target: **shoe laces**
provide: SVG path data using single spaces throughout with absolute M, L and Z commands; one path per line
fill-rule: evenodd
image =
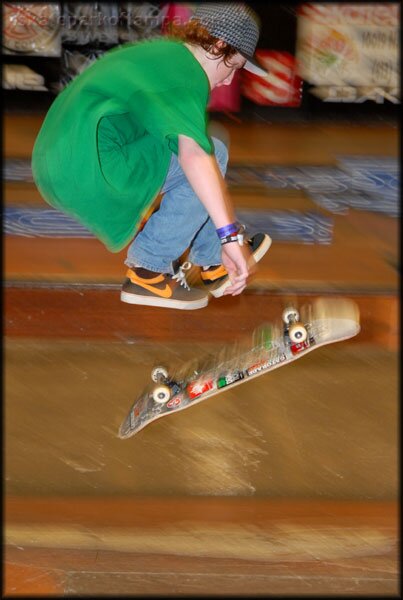
M 191 262 L 187 261 L 180 266 L 178 272 L 172 276 L 172 280 L 178 281 L 181 286 L 190 291 L 190 288 L 187 281 L 186 276 L 186 271 L 189 271 L 192 266 Z

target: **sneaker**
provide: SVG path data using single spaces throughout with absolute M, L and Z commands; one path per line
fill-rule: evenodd
M 127 278 L 123 285 L 121 293 L 121 301 L 131 304 L 146 305 L 157 307 L 162 307 L 187 310 L 199 309 L 208 305 L 208 294 L 203 290 L 190 287 L 186 280 L 185 272 L 191 268 L 191 263 L 186 262 L 179 269 L 175 275 L 165 274 L 158 274 L 154 277 L 149 278 L 143 277 L 137 274 L 135 268 L 129 268 L 127 272 Z
M 231 283 L 227 271 L 223 265 L 217 265 L 201 271 L 201 278 L 206 290 L 208 290 L 213 296 L 217 298 L 222 296 L 226 288 L 230 286 Z M 255 261 L 258 262 L 270 248 L 272 241 L 268 235 L 263 233 L 258 233 L 245 241 L 251 250 Z

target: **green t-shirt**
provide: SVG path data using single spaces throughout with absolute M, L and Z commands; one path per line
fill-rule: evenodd
M 46 201 L 53 206 L 72 215 L 90 230 L 113 252 L 121 250 L 134 236 L 144 213 L 157 196 L 166 178 L 172 153 L 178 154 L 178 135 L 182 134 L 192 138 L 210 155 L 214 150 L 212 142 L 207 133 L 207 106 L 210 90 L 207 76 L 199 63 L 182 42 L 164 38 L 114 48 L 91 65 L 65 88 L 50 107 L 35 143 L 32 158 L 32 168 L 35 182 Z

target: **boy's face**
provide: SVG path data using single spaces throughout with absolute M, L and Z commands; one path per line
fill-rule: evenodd
M 243 68 L 246 62 L 246 60 L 241 54 L 237 53 L 228 61 L 228 65 L 225 64 L 224 60 L 220 60 L 217 64 L 217 68 L 215 80 L 216 82 L 214 87 L 220 87 L 226 85 L 230 85 L 236 71 Z

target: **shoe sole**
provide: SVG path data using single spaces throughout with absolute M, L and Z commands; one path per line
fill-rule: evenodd
M 266 253 L 270 248 L 272 243 L 272 239 L 266 233 L 263 243 L 259 247 L 253 254 L 254 260 L 257 262 L 261 260 Z M 222 297 L 226 289 L 231 285 L 231 281 L 229 279 L 215 290 L 209 290 L 210 293 L 216 298 Z
M 140 305 L 185 310 L 193 310 L 202 308 L 207 306 L 208 302 L 208 296 L 199 300 L 190 302 L 155 297 L 149 296 L 149 297 L 134 294 L 122 291 L 120 297 L 121 301 L 126 303 Z

